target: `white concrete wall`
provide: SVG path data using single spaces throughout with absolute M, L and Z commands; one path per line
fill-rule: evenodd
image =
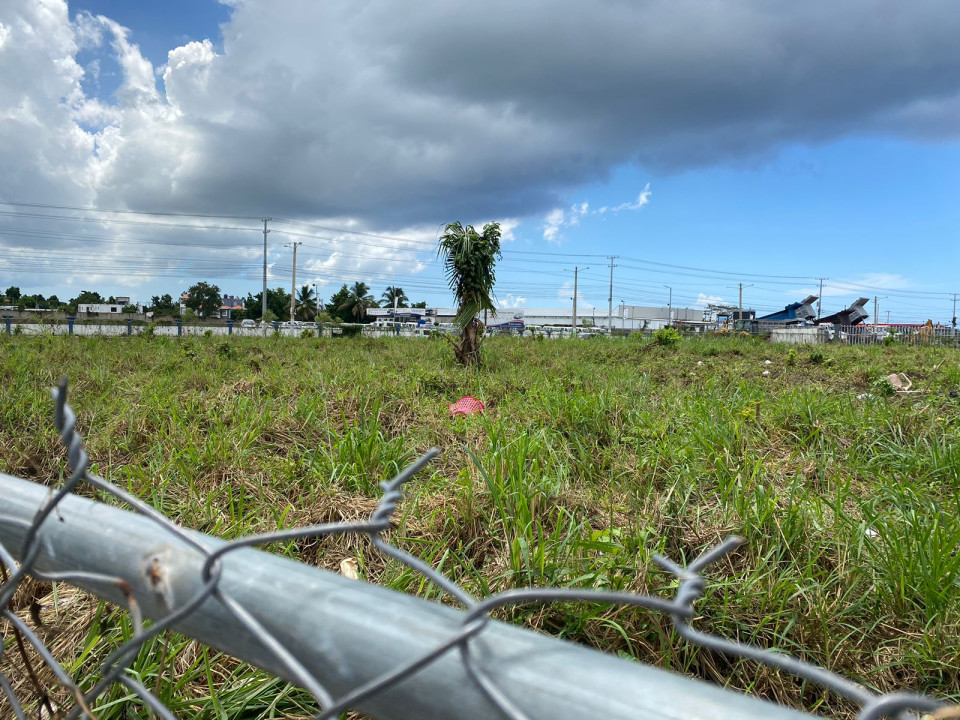
M 818 344 L 824 341 L 824 332 L 822 328 L 818 327 L 804 327 L 802 328 L 780 328 L 771 330 L 771 342 L 794 344 Z

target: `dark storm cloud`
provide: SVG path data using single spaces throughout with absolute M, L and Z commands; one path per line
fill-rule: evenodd
M 884 134 L 928 141 L 956 140 L 960 95 L 960 14 L 954 1 L 849 0 L 842 3 L 789 3 L 713 1 L 538 0 L 473 3 L 426 0 L 401 4 L 384 0 L 293 0 L 283 3 L 243 0 L 224 29 L 223 53 L 217 55 L 210 44 L 194 43 L 172 50 L 159 94 L 153 88 L 149 67 L 120 28 L 102 20 L 126 76 L 121 107 L 102 112 L 102 128 L 78 137 L 64 152 L 62 171 L 77 188 L 92 190 L 99 205 L 225 213 L 351 218 L 380 229 L 434 223 L 450 217 L 523 217 L 556 206 L 567 189 L 605 176 L 613 167 L 634 161 L 658 173 L 763 158 L 788 143 L 822 143 L 853 135 Z M 44 136 L 51 153 L 62 145 L 63 129 L 89 102 L 74 96 L 70 109 L 52 108 L 57 133 Z M 79 93 L 78 70 L 61 64 L 47 67 L 47 74 Z M 60 30 L 57 56 L 71 57 L 77 43 Z M 0 128 L 5 135 L 41 131 L 8 125 Z M 8 22 L 7 43 L 16 42 L 16 27 Z

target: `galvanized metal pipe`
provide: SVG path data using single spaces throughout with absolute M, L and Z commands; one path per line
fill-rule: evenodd
M 456 609 L 358 581 L 253 549 L 239 549 L 222 558 L 221 593 L 247 610 L 337 698 L 373 679 L 429 653 L 461 632 L 465 614 Z M 529 718 L 568 720 L 596 717 L 608 720 L 750 718 L 780 720 L 800 720 L 810 716 L 757 699 L 500 622 L 492 622 L 470 641 L 472 659 L 498 690 Z M 42 550 L 34 566 L 41 572 L 80 571 L 123 578 L 129 583 L 145 616 L 159 621 L 201 590 L 203 555 L 146 517 L 73 495 L 65 497 L 38 532 Z M 502 720 L 501 712 L 477 686 L 459 652 L 453 650 L 399 684 L 361 702 L 357 709 L 381 720 L 469 718 L 479 720 Z M 175 627 L 179 632 L 291 681 L 275 655 L 245 629 L 219 601 L 211 597 Z M 0 475 L 0 543 L 18 558 L 28 527 L 50 490 L 18 478 Z M 91 592 L 122 607 L 126 601 L 117 586 L 78 583 Z M 226 542 L 194 532 L 188 534 L 213 550 L 225 546 Z

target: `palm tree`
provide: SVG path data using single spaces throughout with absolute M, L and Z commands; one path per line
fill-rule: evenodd
M 373 296 L 369 294 L 369 288 L 366 283 L 360 282 L 355 282 L 349 289 L 349 293 L 347 299 L 340 307 L 340 309 L 349 309 L 358 322 L 362 320 L 366 314 L 366 309 L 377 305 L 376 301 Z
M 313 320 L 316 315 L 316 300 L 314 292 L 311 286 L 304 284 L 301 288 L 297 295 L 296 302 L 296 315 L 298 319 Z
M 408 307 L 409 299 L 401 287 L 392 286 L 388 286 L 382 296 L 381 304 L 385 307 L 392 307 L 403 308 Z
M 488 223 L 479 234 L 470 224 L 464 227 L 458 222 L 447 225 L 439 242 L 438 256 L 443 257 L 446 276 L 458 306 L 455 324 L 461 331 L 461 341 L 455 348 L 456 359 L 465 365 L 479 364 L 479 330 L 482 325 L 477 316 L 483 310 L 495 311 L 493 299 L 493 289 L 495 281 L 494 265 L 501 256 L 499 223 Z

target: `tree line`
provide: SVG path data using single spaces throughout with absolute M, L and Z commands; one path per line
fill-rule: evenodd
M 355 282 L 350 285 L 346 283 L 325 302 L 319 302 L 312 285 L 304 285 L 299 289 L 294 305 L 295 319 L 305 321 L 338 322 L 369 322 L 366 310 L 373 307 L 426 308 L 426 301 L 411 304 L 403 288 L 396 286 L 388 286 L 377 301 L 366 282 Z M 114 296 L 105 297 L 96 291 L 83 290 L 75 297 L 63 302 L 55 294 L 45 298 L 42 294 L 24 295 L 18 286 L 10 286 L 4 293 L 3 304 L 24 309 L 37 309 L 75 313 L 81 304 L 113 304 L 117 302 Z M 183 297 L 186 319 L 219 318 L 225 301 L 219 286 L 205 282 L 198 282 L 187 290 Z M 283 287 L 267 290 L 267 321 L 290 319 L 291 296 Z M 181 316 L 180 299 L 170 294 L 153 295 L 148 304 L 144 303 L 146 311 L 152 313 L 155 318 Z M 230 316 L 234 319 L 262 319 L 262 292 L 248 294 L 243 300 L 243 307 L 231 309 Z M 124 307 L 124 312 L 136 312 L 136 307 L 129 305 Z

